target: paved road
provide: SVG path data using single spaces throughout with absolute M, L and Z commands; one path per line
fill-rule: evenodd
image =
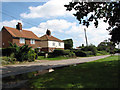
M 105 55 L 103 56 L 98 56 L 90 57 L 80 58 L 70 59 L 64 60 L 52 61 L 48 61 L 48 60 L 35 63 L 24 64 L 12 65 L 2 66 L 1 65 L 0 70 L 2 70 L 2 77 L 6 77 L 11 75 L 15 75 L 29 72 L 41 70 L 46 70 L 46 69 L 59 67 L 71 65 L 83 63 L 92 61 L 96 60 L 110 56 L 111 55 Z

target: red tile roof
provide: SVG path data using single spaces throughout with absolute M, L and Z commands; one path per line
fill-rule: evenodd
M 22 30 L 21 31 L 15 28 L 8 27 L 4 26 L 5 29 L 14 37 L 26 38 L 31 39 L 39 39 L 32 31 Z
M 49 41 L 54 41 L 63 42 L 63 41 L 51 35 L 48 35 L 46 34 L 41 37 L 40 38 L 41 41 L 47 40 L 47 41 L 51 40 Z

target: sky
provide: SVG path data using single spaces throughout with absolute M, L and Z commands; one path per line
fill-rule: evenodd
M 88 41 L 88 44 L 93 44 L 97 46 L 98 44 L 106 39 L 110 38 L 109 33 L 106 29 L 109 25 L 108 24 L 103 22 L 102 19 L 100 20 L 99 21 L 98 29 L 97 27 L 96 29 L 93 23 L 90 23 L 90 26 L 87 28 L 79 23 L 77 19 L 72 14 L 76 12 L 73 10 L 71 12 L 67 11 L 64 5 L 69 3 L 72 0 L 46 0 L 46 2 L 41 1 L 37 2 L 14 2 L 16 1 L 12 2 L 10 0 L 6 0 L 6 2 L 2 2 L 2 13 L 0 10 L 0 14 L 2 14 L 2 20 L 0 23 L 0 28 L 1 30 L 3 26 L 7 26 L 15 28 L 17 23 L 20 22 L 22 23 L 23 27 L 23 29 L 32 31 L 33 32 L 39 37 L 40 37 L 45 34 L 47 29 L 51 30 L 52 35 L 62 40 L 69 39 L 73 39 L 74 44 L 74 48 L 83 45 L 81 44 L 85 44 L 86 45 L 84 32 L 84 28 L 86 28 Z

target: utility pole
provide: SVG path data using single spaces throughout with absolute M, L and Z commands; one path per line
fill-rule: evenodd
M 86 42 L 86 46 L 88 46 L 87 36 L 86 33 L 86 29 L 84 27 L 85 36 Z

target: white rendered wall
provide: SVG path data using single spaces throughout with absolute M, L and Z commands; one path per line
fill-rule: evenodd
M 64 48 L 64 42 L 51 41 L 48 41 L 48 47 L 53 48 Z M 55 45 L 52 44 L 55 43 Z M 59 44 L 60 42 L 60 46 Z

